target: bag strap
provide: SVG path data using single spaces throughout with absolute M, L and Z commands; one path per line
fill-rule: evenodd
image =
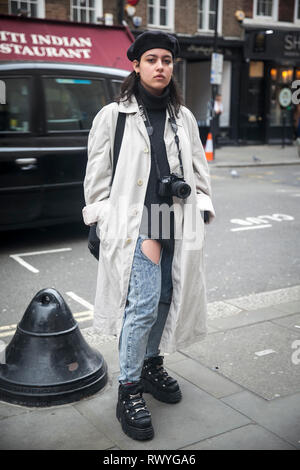
M 112 180 L 111 183 L 112 184 L 114 177 L 117 164 L 120 150 L 124 132 L 126 117 L 126 113 L 123 113 L 119 112 L 118 114 L 118 118 L 116 127 L 114 143 L 113 160 Z

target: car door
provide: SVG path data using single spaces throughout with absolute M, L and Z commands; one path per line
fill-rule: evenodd
M 100 77 L 81 75 L 77 72 L 63 71 L 60 70 L 56 73 L 43 73 L 41 77 L 45 106 L 45 134 L 39 138 L 39 145 L 47 149 L 47 153 L 42 157 L 42 177 L 46 182 L 43 186 L 43 216 L 47 219 L 60 219 L 66 222 L 70 220 L 81 220 L 84 203 L 83 183 L 87 159 L 87 143 L 88 135 L 93 119 L 102 106 L 108 104 L 109 98 L 105 79 Z
M 0 109 L 0 230 L 15 228 L 34 223 L 40 218 L 42 204 L 41 199 L 41 191 L 42 183 L 41 178 L 40 151 L 35 144 L 35 130 L 33 126 L 34 118 L 33 94 L 34 86 L 34 76 L 11 71 L 0 71 L 0 79 L 5 93 L 1 100 Z

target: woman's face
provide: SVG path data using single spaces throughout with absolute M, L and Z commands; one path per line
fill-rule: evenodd
M 147 50 L 141 57 L 140 61 L 134 60 L 133 65 L 135 72 L 140 74 L 140 81 L 146 90 L 155 95 L 161 95 L 170 82 L 173 71 L 173 58 L 171 52 L 165 49 L 156 48 L 156 49 Z

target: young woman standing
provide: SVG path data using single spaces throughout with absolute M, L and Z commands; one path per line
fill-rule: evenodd
M 127 55 L 133 64 L 133 71 L 122 84 L 120 99 L 102 108 L 95 118 L 89 135 L 88 160 L 84 185 L 86 204 L 83 213 L 85 224 L 97 223 L 101 240 L 94 324 L 104 334 L 118 334 L 120 371 L 117 416 L 125 433 L 137 440 L 151 439 L 154 434 L 151 417 L 142 394 L 149 391 L 156 399 L 169 403 L 178 403 L 181 399 L 181 391 L 178 382 L 169 376 L 163 365 L 163 357 L 159 351 L 170 353 L 202 338 L 206 331 L 206 302 L 203 257 L 204 226 L 200 211 L 204 211 L 206 223 L 215 215 L 211 199 L 209 171 L 195 119 L 189 110 L 183 106 L 173 76 L 174 61 L 179 51 L 178 41 L 172 36 L 158 30 L 142 33 L 129 48 Z M 125 130 L 112 185 L 113 144 L 119 111 L 126 114 Z

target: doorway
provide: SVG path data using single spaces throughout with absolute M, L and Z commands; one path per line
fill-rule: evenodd
M 240 114 L 240 140 L 249 143 L 263 143 L 265 140 L 265 126 L 266 122 L 265 117 L 265 106 L 266 94 L 264 63 L 263 61 L 251 61 L 245 64 L 242 71 L 241 93 Z

